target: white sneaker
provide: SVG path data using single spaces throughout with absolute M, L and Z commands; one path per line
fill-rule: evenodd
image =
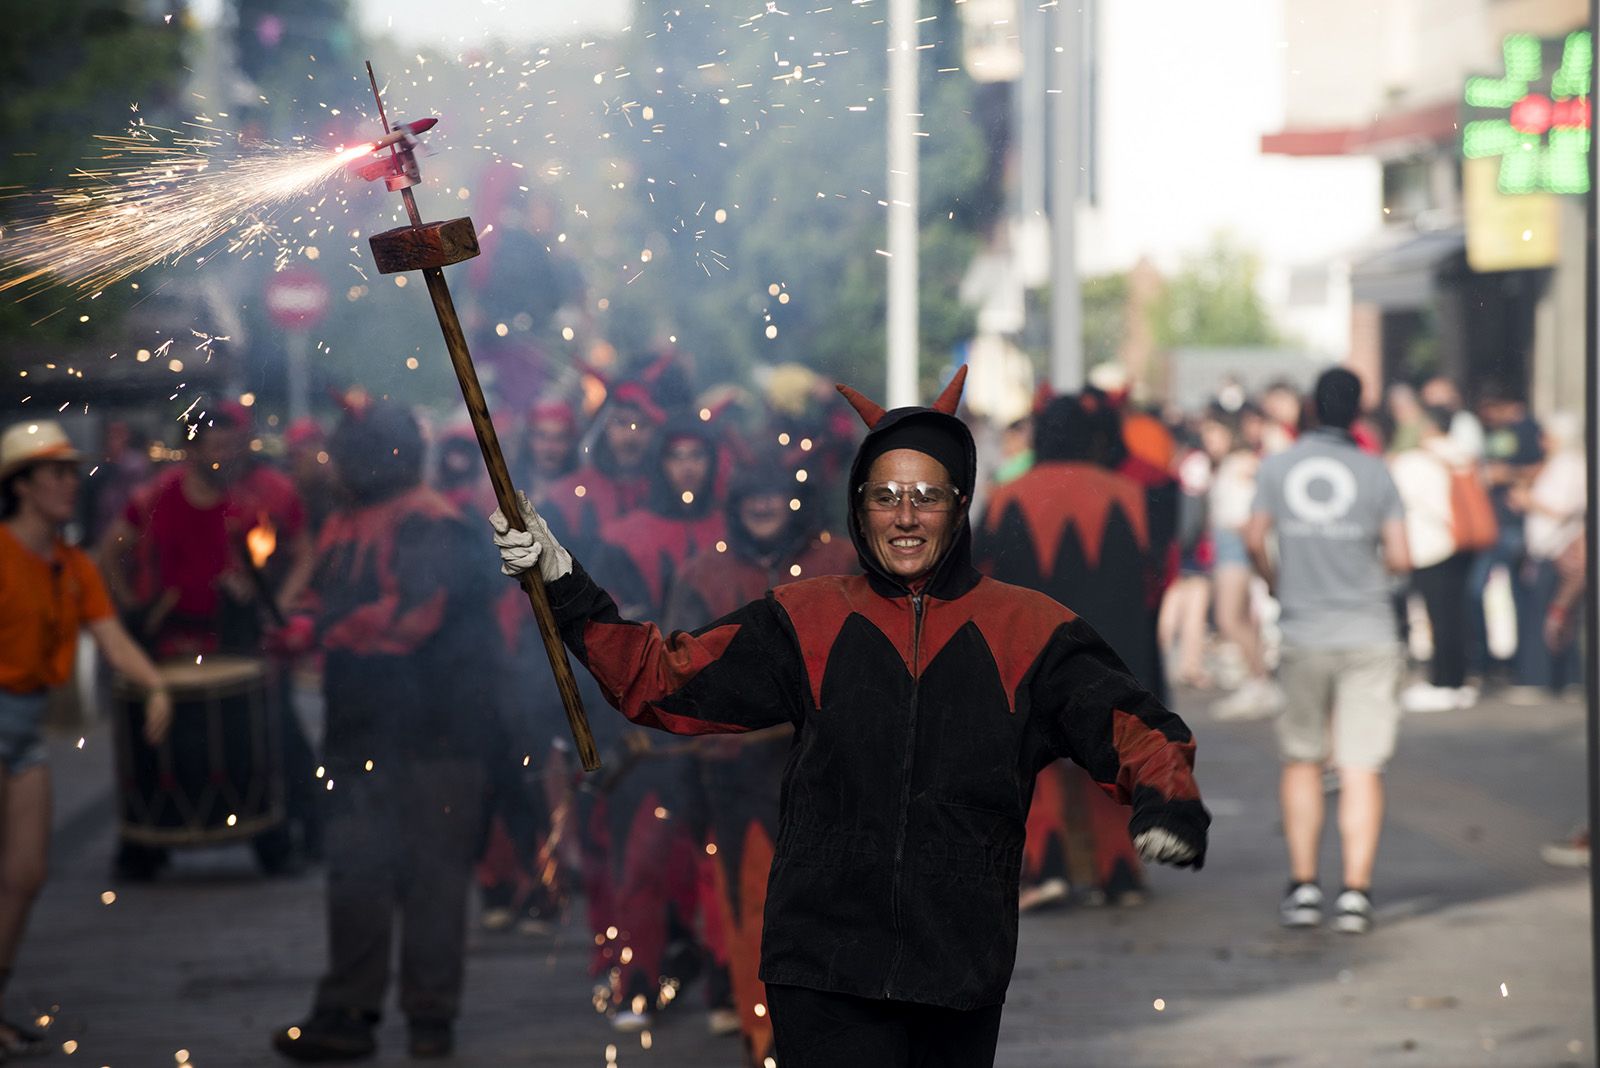
M 1455 689 L 1418 682 L 1403 691 L 1400 698 L 1402 709 L 1408 713 L 1432 713 L 1454 711 L 1461 708 L 1459 692 Z
M 1248 677 L 1243 657 L 1236 646 L 1229 644 L 1224 644 L 1217 647 L 1213 654 L 1211 675 L 1220 689 L 1235 690 L 1244 684 Z
M 1282 926 L 1292 928 L 1308 928 L 1320 925 L 1323 917 L 1323 893 L 1315 883 L 1299 883 L 1292 886 L 1280 906 L 1280 918 Z
M 1066 901 L 1070 894 L 1070 887 L 1064 879 L 1053 877 L 1041 881 L 1040 883 L 1022 888 L 1019 897 L 1019 912 L 1027 912 Z
M 514 919 L 514 913 L 510 908 L 492 907 L 483 909 L 480 918 L 480 924 L 486 931 L 502 931 L 511 927 Z
M 1480 692 L 1476 686 L 1465 685 L 1455 689 L 1456 701 L 1456 709 L 1463 710 L 1473 708 L 1479 700 Z
M 1367 893 L 1360 890 L 1344 890 L 1336 900 L 1333 926 L 1336 931 L 1348 934 L 1364 934 L 1371 929 L 1373 921 L 1373 907 Z
M 1210 709 L 1212 717 L 1223 720 L 1236 720 L 1266 718 L 1277 714 L 1283 707 L 1284 697 L 1280 688 L 1269 679 L 1252 678 L 1247 680 L 1233 693 L 1212 703 Z

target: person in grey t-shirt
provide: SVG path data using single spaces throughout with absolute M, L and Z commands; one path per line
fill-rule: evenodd
M 1371 878 L 1383 817 L 1382 771 L 1393 750 L 1400 712 L 1398 697 L 1404 662 L 1390 600 L 1391 576 L 1411 569 L 1400 496 L 1382 460 L 1360 451 L 1348 431 L 1360 411 L 1360 382 L 1351 371 L 1334 367 L 1318 378 L 1313 397 L 1318 425 L 1291 448 L 1263 461 L 1245 539 L 1253 564 L 1273 588 L 1281 606 L 1282 652 L 1279 677 L 1287 700 L 1277 731 L 1283 768 L 1281 795 L 1292 880 L 1280 914 L 1285 926 L 1310 927 L 1321 923 L 1323 897 L 1316 878 L 1324 811 L 1322 769 L 1330 760 L 1340 775 L 1339 823 L 1342 843 L 1343 889 L 1334 906 L 1334 927 L 1348 933 L 1364 933 L 1372 925 Z M 1276 534 L 1276 564 L 1267 543 Z

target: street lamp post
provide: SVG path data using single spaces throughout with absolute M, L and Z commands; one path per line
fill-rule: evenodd
M 1051 318 L 1050 383 L 1057 393 L 1078 391 L 1083 385 L 1082 310 L 1076 255 L 1076 211 L 1080 175 L 1081 37 L 1082 14 L 1077 0 L 1061 0 L 1054 10 L 1053 103 L 1050 198 L 1051 232 Z
M 887 398 L 890 409 L 915 405 L 918 393 L 918 180 L 917 121 L 919 117 L 918 52 L 917 48 L 919 0 L 890 0 L 888 21 L 889 55 L 887 200 L 888 206 L 887 365 Z

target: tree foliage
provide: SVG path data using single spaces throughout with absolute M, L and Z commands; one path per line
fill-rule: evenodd
M 646 183 L 650 196 L 635 201 L 658 259 L 614 298 L 615 317 L 634 324 L 632 343 L 675 336 L 696 356 L 704 377 L 739 377 L 755 363 L 799 361 L 826 373 L 869 382 L 882 376 L 886 301 L 885 91 L 887 66 L 881 8 L 840 4 L 826 18 L 738 20 L 718 11 L 673 13 L 660 28 L 636 24 L 630 67 L 645 83 L 634 88 L 640 102 L 653 102 L 654 121 L 618 133 L 637 182 Z M 940 40 L 921 55 L 923 128 L 919 206 L 922 364 L 933 378 L 956 343 L 972 333 L 972 315 L 955 299 L 960 279 L 977 245 L 978 222 L 969 206 L 981 202 L 989 164 L 970 79 L 947 71 L 955 42 Z M 956 29 L 960 22 L 949 4 L 939 4 L 943 17 L 928 26 Z M 708 57 L 722 57 L 712 69 L 700 69 Z
M 1225 237 L 1217 237 L 1205 251 L 1186 260 L 1178 272 L 1169 279 L 1152 309 L 1152 325 L 1157 344 L 1164 348 L 1191 346 L 1245 346 L 1274 344 L 1280 339 L 1257 287 L 1259 260 L 1255 254 Z
M 42 190 L 73 185 L 73 171 L 95 156 L 94 134 L 120 134 L 132 123 L 162 124 L 170 119 L 167 111 L 184 79 L 183 55 L 186 33 L 181 3 L 167 6 L 179 14 L 169 22 L 134 0 L 0 0 L 0 146 L 0 225 L 40 208 Z M 109 292 L 95 303 L 91 323 L 84 325 L 76 314 L 48 314 L 64 304 L 60 294 L 52 293 L 22 302 L 0 298 L 0 337 L 47 343 L 86 338 L 114 322 L 131 301 L 127 292 Z M 4 257 L 4 242 L 0 239 L 0 263 Z
M 1087 277 L 1082 280 L 1081 293 L 1085 366 L 1090 368 L 1116 359 L 1126 334 L 1129 292 L 1128 276 L 1123 271 L 1106 275 Z

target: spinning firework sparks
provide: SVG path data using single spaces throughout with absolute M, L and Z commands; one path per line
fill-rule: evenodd
M 160 263 L 176 263 L 227 238 L 230 252 L 270 238 L 272 215 L 333 177 L 346 165 L 374 151 L 371 141 L 336 152 L 309 146 L 249 146 L 226 158 L 213 154 L 223 143 L 142 127 L 126 135 L 98 137 L 105 147 L 99 166 L 77 171 L 78 186 L 48 191 L 49 208 L 0 232 L 0 293 L 25 286 L 24 298 L 59 283 L 93 295 L 130 275 Z

